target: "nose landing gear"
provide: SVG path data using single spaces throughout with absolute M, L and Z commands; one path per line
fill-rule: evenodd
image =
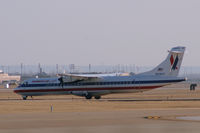
M 22 96 L 23 100 L 27 100 L 27 96 Z

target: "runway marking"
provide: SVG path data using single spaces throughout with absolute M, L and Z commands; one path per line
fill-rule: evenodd
M 136 102 L 151 101 L 200 101 L 200 99 L 110 99 L 106 101 L 119 102 Z
M 33 99 L 26 99 L 30 101 L 33 100 L 33 101 L 35 100 L 39 101 L 37 100 L 53 100 L 51 101 L 58 100 L 74 100 L 89 101 L 96 101 L 105 102 L 103 101 L 112 102 L 141 102 L 150 101 L 154 102 L 159 101 L 157 102 L 162 101 L 200 101 L 200 99 L 133 99 L 117 98 L 103 98 L 99 100 L 91 99 L 93 100 L 84 100 L 86 99 L 81 97 L 79 98 L 45 98 L 43 99 L 40 97 L 41 98 L 33 97 Z M 16 98 L 12 98 L 6 99 L 0 98 L 0 101 L 11 101 L 18 100 L 16 101 L 20 100 L 23 101 L 23 100 L 19 98 L 20 99 Z

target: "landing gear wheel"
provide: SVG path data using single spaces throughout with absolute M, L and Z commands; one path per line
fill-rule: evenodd
M 95 99 L 101 99 L 101 96 L 95 96 Z
M 85 98 L 88 99 L 92 99 L 92 96 L 90 95 L 86 95 Z
M 22 96 L 23 100 L 27 100 L 27 96 Z

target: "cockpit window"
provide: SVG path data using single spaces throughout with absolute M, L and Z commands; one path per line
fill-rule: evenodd
M 20 87 L 24 87 L 28 86 L 28 82 L 26 81 L 27 82 L 23 82 L 18 86 Z

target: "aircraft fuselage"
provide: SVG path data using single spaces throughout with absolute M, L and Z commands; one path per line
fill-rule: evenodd
M 25 82 L 14 89 L 14 92 L 19 94 L 23 96 L 30 96 L 49 95 L 55 95 L 72 94 L 82 96 L 88 95 L 89 94 L 93 96 L 102 95 L 113 93 L 120 93 L 137 92 L 141 92 L 153 89 L 162 87 L 173 83 L 177 83 L 183 81 L 185 81 L 185 78 L 160 76 L 109 76 L 107 77 L 101 77 L 100 80 L 96 81 L 88 81 L 70 82 L 66 82 L 61 85 L 61 84 L 58 79 L 59 78 L 48 78 L 30 79 L 26 81 Z

